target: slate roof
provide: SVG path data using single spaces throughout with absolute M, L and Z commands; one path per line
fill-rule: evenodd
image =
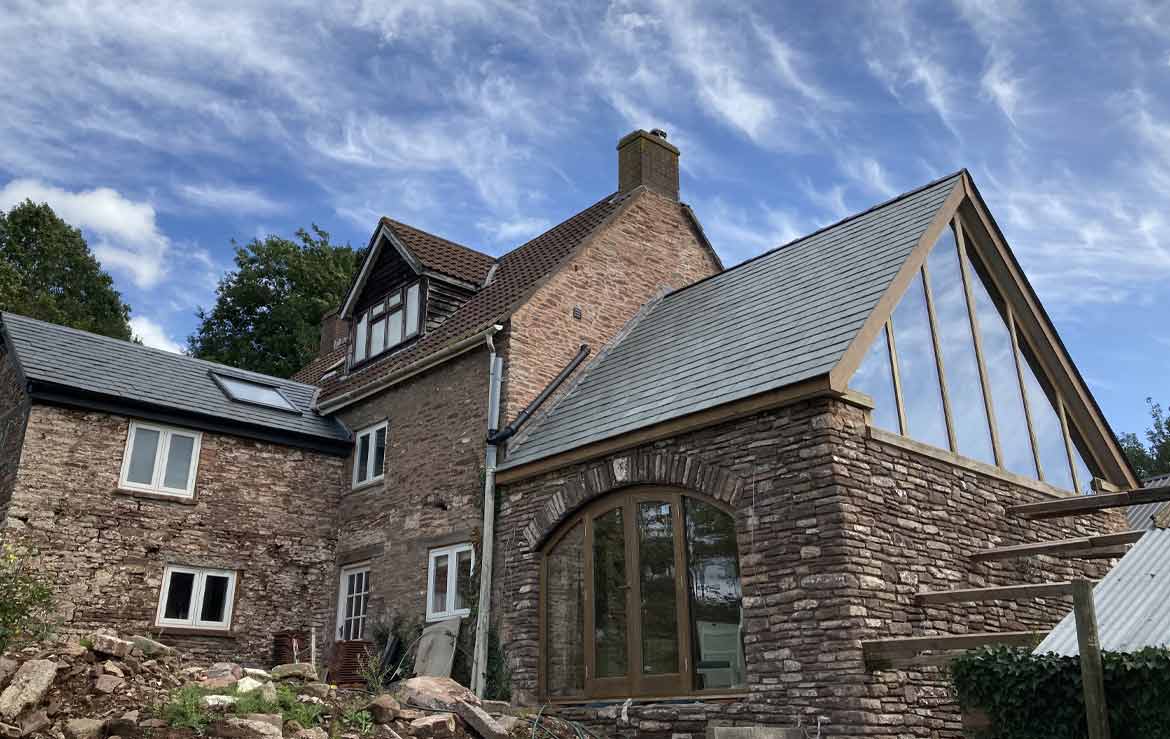
M 497 261 L 494 257 L 421 230 L 384 216 L 379 223 L 390 229 L 407 248 L 427 268 L 463 281 L 473 283 L 477 285 L 482 284 L 488 272 Z
M 232 368 L 228 366 L 44 322 L 13 313 L 4 313 L 0 316 L 26 378 L 31 382 L 85 393 L 116 401 L 270 430 L 330 441 L 347 441 L 350 435 L 338 421 L 320 416 L 311 410 L 315 386 Z M 295 413 L 229 400 L 211 377 L 212 372 L 277 387 L 301 413 Z
M 1146 532 L 1093 589 L 1093 598 L 1097 617 L 1101 649 L 1109 651 L 1134 652 L 1146 647 L 1170 646 L 1170 568 L 1170 529 L 1154 529 Z M 1035 650 L 1035 654 L 1052 653 L 1068 656 L 1079 655 L 1074 615 L 1070 611 Z
M 668 295 L 584 373 L 574 388 L 530 428 L 527 436 L 510 449 L 502 470 L 547 457 L 570 449 L 822 375 L 834 367 L 962 175 L 958 172 Z
M 519 302 L 617 210 L 627 197 L 616 193 L 608 196 L 499 258 L 497 268 L 490 282 L 474 295 L 437 328 L 402 350 L 366 365 L 351 374 L 339 374 L 325 379 L 321 384 L 320 404 L 344 394 L 358 394 L 399 370 L 403 369 L 449 346 L 469 338 L 506 318 Z

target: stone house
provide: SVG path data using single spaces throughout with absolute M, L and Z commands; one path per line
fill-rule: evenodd
M 678 152 L 660 132 L 636 131 L 618 143 L 618 190 L 498 259 L 384 217 L 342 306 L 322 320 L 320 356 L 290 380 L 266 378 L 5 315 L 5 431 L 0 516 L 7 534 L 35 544 L 62 585 L 70 626 L 148 628 L 213 652 L 259 658 L 278 629 L 317 629 L 335 654 L 372 637 L 378 622 L 462 618 L 479 602 L 477 630 L 498 628 L 517 702 L 544 703 L 611 733 L 694 734 L 717 722 L 788 725 L 827 716 L 834 736 L 956 736 L 958 717 L 936 668 L 877 672 L 865 664 L 862 642 L 879 637 L 1051 627 L 1065 610 L 1057 599 L 962 608 L 916 604 L 919 590 L 1064 579 L 1105 566 L 1078 558 L 974 562 L 967 555 L 992 545 L 1123 530 L 1121 514 L 1023 524 L 1004 514 L 1009 505 L 1137 485 L 1118 444 L 967 172 L 958 172 L 725 271 L 691 210 L 679 201 Z M 165 450 L 184 438 L 186 500 L 167 487 L 172 470 Z M 150 425 L 154 466 L 136 463 L 139 432 Z

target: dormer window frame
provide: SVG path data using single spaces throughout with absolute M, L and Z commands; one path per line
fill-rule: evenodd
M 359 313 L 355 313 L 352 323 L 351 335 L 352 349 L 350 353 L 351 367 L 357 367 L 407 345 L 424 333 L 426 306 L 426 281 L 420 278 L 404 284 L 382 296 Z M 396 341 L 391 334 L 396 326 L 398 336 Z

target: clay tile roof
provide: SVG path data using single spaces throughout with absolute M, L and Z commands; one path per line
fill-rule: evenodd
M 347 347 L 341 347 L 325 354 L 319 355 L 291 376 L 292 381 L 309 384 L 317 384 L 323 375 L 332 367 L 346 358 Z
M 618 210 L 625 199 L 614 193 L 499 258 L 498 267 L 490 282 L 464 304 L 438 328 L 422 337 L 419 341 L 347 375 L 340 373 L 321 382 L 320 404 L 324 404 L 345 394 L 359 394 L 391 375 L 443 349 L 475 335 L 507 317 L 520 301 L 596 230 L 604 222 Z
M 399 239 L 425 267 L 457 279 L 481 285 L 496 260 L 491 256 L 383 216 L 381 223 L 393 231 Z

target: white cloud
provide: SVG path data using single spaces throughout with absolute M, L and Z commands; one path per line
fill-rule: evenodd
M 32 179 L 15 179 L 0 189 L 0 208 L 6 209 L 26 199 L 39 203 L 47 202 L 59 217 L 93 236 L 96 243 L 91 245 L 95 254 L 105 268 L 121 270 L 128 273 L 137 286 L 147 288 L 157 285 L 166 272 L 165 259 L 170 248 L 170 241 L 157 227 L 154 207 L 148 202 L 131 200 L 115 190 L 105 187 L 73 192 Z
M 506 246 L 516 246 L 547 230 L 551 224 L 547 219 L 536 217 L 527 217 L 519 216 L 513 219 L 482 221 L 476 225 L 480 230 L 488 234 L 491 239 Z
M 215 211 L 222 211 L 252 215 L 264 215 L 276 213 L 284 210 L 284 205 L 272 199 L 258 189 L 226 184 L 221 185 L 205 183 L 203 184 L 184 184 L 176 187 L 176 193 L 183 199 L 200 207 Z
M 140 340 L 146 346 L 177 353 L 184 353 L 184 347 L 169 336 L 164 328 L 158 323 L 148 318 L 142 317 L 132 317 L 129 321 L 133 336 Z

